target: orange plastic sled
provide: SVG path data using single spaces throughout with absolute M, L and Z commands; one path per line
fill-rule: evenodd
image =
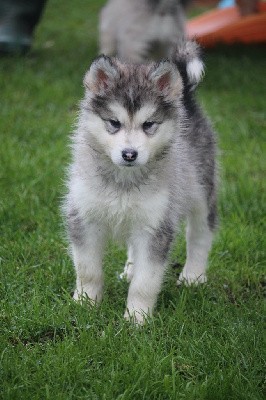
M 223 43 L 230 44 L 238 42 L 245 43 L 266 43 L 266 3 L 261 1 L 258 5 L 258 12 L 247 16 L 241 16 L 238 7 L 231 7 L 213 10 L 205 13 L 188 21 L 186 28 L 188 37 L 196 39 L 199 43 L 205 47 L 211 47 L 218 43 Z

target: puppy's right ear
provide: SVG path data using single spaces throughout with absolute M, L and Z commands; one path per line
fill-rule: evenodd
M 164 96 L 174 99 L 178 96 L 182 95 L 183 86 L 181 76 L 175 65 L 168 61 L 165 60 L 153 65 L 149 74 L 149 78 L 154 84 L 159 93 L 164 94 Z
M 114 86 L 115 80 L 118 78 L 119 74 L 118 70 L 116 66 L 113 62 L 112 59 L 106 56 L 102 55 L 93 61 L 89 70 L 86 74 L 83 81 L 85 88 L 92 92 L 96 94 L 103 94 Z

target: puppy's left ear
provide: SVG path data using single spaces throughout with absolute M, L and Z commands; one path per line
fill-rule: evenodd
M 178 97 L 182 95 L 183 87 L 182 79 L 180 74 L 176 67 L 171 62 L 167 61 L 161 61 L 160 63 L 155 65 L 151 70 L 149 76 L 150 80 L 154 82 L 156 88 L 159 92 L 165 96 L 170 98 L 174 98 Z
M 119 72 L 117 68 L 112 59 L 106 56 L 102 55 L 93 61 L 89 70 L 86 74 L 83 81 L 85 88 L 92 92 L 96 94 L 103 94 L 114 86 L 115 82 L 119 75 Z

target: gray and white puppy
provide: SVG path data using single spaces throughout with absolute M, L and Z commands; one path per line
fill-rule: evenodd
M 109 0 L 106 5 L 102 10 L 100 16 L 100 53 L 112 56 L 117 56 L 125 60 L 133 62 L 141 62 L 147 59 L 159 59 L 169 57 L 172 48 L 179 38 L 184 36 L 184 31 L 185 17 L 183 5 L 188 0 Z
M 102 260 L 105 243 L 109 237 L 124 241 L 128 247 L 128 258 L 123 275 L 130 283 L 125 316 L 141 323 L 152 312 L 166 272 L 168 254 L 182 220 L 187 220 L 187 259 L 178 283 L 192 284 L 206 281 L 206 265 L 216 223 L 216 187 L 215 138 L 212 128 L 195 100 L 194 89 L 200 80 L 203 72 L 203 66 L 197 45 L 192 42 L 179 43 L 171 61 L 165 61 L 140 65 L 123 63 L 117 59 L 101 56 L 94 61 L 84 78 L 85 96 L 81 104 L 77 127 L 72 138 L 72 162 L 69 169 L 68 190 L 64 206 L 67 221 L 70 244 L 77 275 L 75 300 L 86 296 L 97 303 L 101 300 L 103 291 L 103 277 Z

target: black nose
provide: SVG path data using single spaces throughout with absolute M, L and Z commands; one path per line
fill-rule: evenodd
M 130 161 L 128 162 L 135 161 L 138 155 L 138 152 L 136 150 L 132 149 L 126 149 L 122 150 L 122 156 L 125 161 Z

